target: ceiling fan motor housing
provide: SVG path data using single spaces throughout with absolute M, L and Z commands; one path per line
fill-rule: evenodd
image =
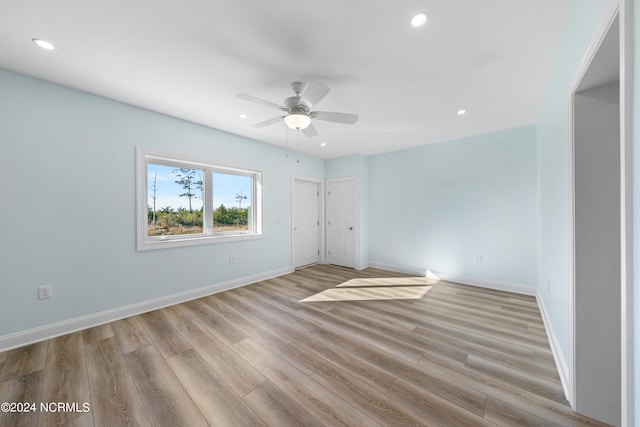
M 294 113 L 294 112 L 303 114 L 307 114 L 310 110 L 311 106 L 306 103 L 298 96 L 293 96 L 285 99 L 284 104 L 287 109 L 290 113 Z

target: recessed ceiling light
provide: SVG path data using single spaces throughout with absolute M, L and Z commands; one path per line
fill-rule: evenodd
M 55 46 L 51 43 L 45 40 L 37 38 L 32 38 L 32 41 L 38 46 L 43 49 L 48 50 L 55 50 Z
M 461 109 L 457 111 L 457 115 L 465 115 L 467 112 L 467 110 L 463 109 Z
M 325 147 L 327 144 L 323 142 L 323 143 L 320 144 L 320 146 Z
M 245 114 L 243 113 L 238 116 L 242 119 L 245 119 L 249 117 Z
M 428 14 L 424 12 L 420 12 L 413 16 L 410 22 L 413 27 L 419 27 L 425 24 L 428 18 Z

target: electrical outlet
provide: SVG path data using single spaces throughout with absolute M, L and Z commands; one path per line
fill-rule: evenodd
M 229 258 L 229 264 L 235 264 L 235 257 L 231 256 Z
M 47 299 L 52 297 L 52 287 L 53 286 L 49 285 L 38 286 L 38 299 Z
M 477 254 L 476 257 L 476 262 L 478 263 L 482 263 L 483 261 L 483 255 L 481 254 Z

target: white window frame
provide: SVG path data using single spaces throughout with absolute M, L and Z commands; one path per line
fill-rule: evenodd
M 153 150 L 136 147 L 136 206 L 137 250 L 142 251 L 207 244 L 262 238 L 262 173 L 258 171 L 207 163 L 178 155 L 163 153 Z M 204 170 L 203 177 L 204 194 L 203 207 L 203 233 L 165 236 L 148 236 L 148 184 L 147 167 L 148 163 Z M 220 232 L 214 232 L 213 219 L 213 176 L 215 172 L 252 177 L 251 211 L 249 215 L 249 230 Z

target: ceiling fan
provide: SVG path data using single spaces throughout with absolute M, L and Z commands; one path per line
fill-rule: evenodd
M 311 119 L 315 119 L 340 123 L 353 124 L 358 120 L 358 115 L 354 114 L 333 112 L 317 111 L 312 111 L 313 106 L 324 98 L 331 89 L 319 81 L 312 81 L 306 85 L 301 82 L 294 82 L 290 85 L 296 95 L 289 97 L 284 100 L 284 106 L 243 93 L 237 94 L 236 97 L 286 112 L 286 115 L 273 118 L 253 125 L 253 127 L 259 128 L 275 124 L 283 119 L 288 127 L 295 130 L 301 130 L 305 136 L 310 137 L 317 135 L 317 131 L 311 122 Z

